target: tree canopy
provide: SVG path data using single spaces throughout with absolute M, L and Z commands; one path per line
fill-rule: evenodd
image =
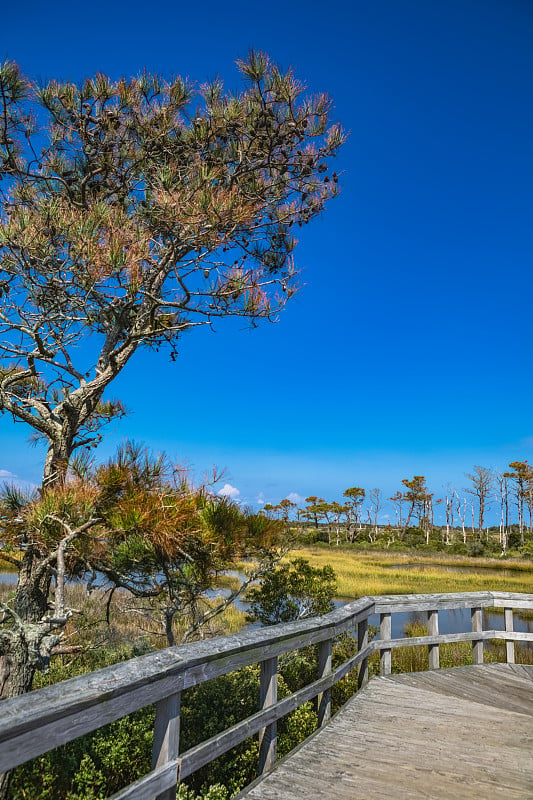
M 247 60 L 237 62 L 244 85 L 240 92 L 226 91 L 220 80 L 198 87 L 178 77 L 168 80 L 144 72 L 140 77 L 113 81 L 101 73 L 78 84 L 53 80 L 40 87 L 25 77 L 11 61 L 0 66 L 0 334 L 0 409 L 31 426 L 49 445 L 44 481 L 63 480 L 72 451 L 98 443 L 102 426 L 123 409 L 120 403 L 102 395 L 139 347 L 170 346 L 174 358 L 179 337 L 196 326 L 210 325 L 229 314 L 246 318 L 254 325 L 259 318 L 273 319 L 295 291 L 294 230 L 310 221 L 337 192 L 337 173 L 330 173 L 329 162 L 345 138 L 340 126 L 330 123 L 331 101 L 324 95 L 309 97 L 291 71 L 283 73 L 265 54 L 252 52 Z
M 319 213 L 338 190 L 338 177 L 329 164 L 345 138 L 341 127 L 330 122 L 331 102 L 326 95 L 309 96 L 291 71 L 282 72 L 265 54 L 253 52 L 239 64 L 241 90 L 227 91 L 219 79 L 199 87 L 179 77 L 165 78 L 145 72 L 138 77 L 113 80 L 101 73 L 80 83 L 51 80 L 39 86 L 10 61 L 0 65 L 0 412 L 27 426 L 46 448 L 42 485 L 33 498 L 22 498 L 9 488 L 4 495 L 1 540 L 10 542 L 16 553 L 0 548 L 0 558 L 18 565 L 19 577 L 13 603 L 0 605 L 0 698 L 29 690 L 35 669 L 44 666 L 69 619 L 59 577 L 76 568 L 95 568 L 132 592 L 157 593 L 165 583 L 165 615 L 180 607 L 179 578 L 194 564 L 193 582 L 202 583 L 202 571 L 242 536 L 268 537 L 269 521 L 255 519 L 228 534 L 216 526 L 216 519 L 234 511 L 163 475 L 164 466 L 126 448 L 110 464 L 90 468 L 83 455 L 100 443 L 106 424 L 126 411 L 107 391 L 139 348 L 168 346 L 174 360 L 181 336 L 199 326 L 211 326 L 226 316 L 243 317 L 254 326 L 260 319 L 273 320 L 295 291 L 294 233 Z M 7 779 L 0 777 L 0 798 L 6 795 Z
M 336 586 L 336 577 L 333 569 L 329 564 L 321 568 L 313 567 L 305 558 L 299 557 L 281 564 L 265 575 L 260 581 L 259 585 L 249 590 L 250 610 L 249 619 L 254 622 L 258 621 L 265 625 L 272 625 L 327 613 L 334 609 L 333 598 Z

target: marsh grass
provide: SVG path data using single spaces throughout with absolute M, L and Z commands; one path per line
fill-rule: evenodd
M 215 587 L 223 589 L 230 589 L 231 591 L 235 591 L 239 588 L 240 584 L 239 578 L 234 575 L 230 575 L 223 573 L 221 573 L 216 576 L 215 583 Z
M 493 560 L 428 558 L 407 556 L 396 554 L 370 554 L 357 552 L 352 550 L 315 547 L 305 547 L 291 553 L 290 558 L 296 554 L 305 558 L 314 566 L 322 567 L 328 564 L 332 566 L 337 576 L 337 593 L 339 597 L 352 599 L 368 595 L 481 591 L 486 590 L 533 593 L 533 566 L 532 562 L 520 563 Z M 514 574 L 496 574 L 483 572 L 486 568 L 509 571 Z M 395 565 L 402 562 L 414 565 L 401 569 L 390 569 Z M 447 567 L 446 571 L 430 566 L 437 563 Z M 455 566 L 459 568 L 457 572 L 452 571 Z
M 163 631 L 161 615 L 154 602 L 137 600 L 124 590 L 117 590 L 111 593 L 103 589 L 95 589 L 88 593 L 85 584 L 68 584 L 65 589 L 67 604 L 75 611 L 64 632 L 62 649 L 74 653 L 80 650 L 94 650 L 104 648 L 118 651 L 122 646 L 132 647 L 137 655 L 167 645 Z M 201 638 L 238 632 L 246 625 L 246 614 L 230 605 L 226 610 L 200 631 Z M 0 584 L 0 601 L 8 603 L 13 599 L 15 587 L 11 584 Z M 180 641 L 189 624 L 188 619 L 178 620 L 175 626 L 176 641 Z M 217 603 L 217 599 L 207 599 L 201 602 L 206 609 L 212 607 Z

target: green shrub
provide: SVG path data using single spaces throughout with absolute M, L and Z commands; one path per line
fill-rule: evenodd
M 182 751 L 189 748 L 246 718 L 256 712 L 259 706 L 259 665 L 253 665 L 196 686 L 184 693 L 182 707 Z M 194 774 L 187 782 L 196 792 L 205 792 L 209 786 L 218 783 L 224 785 L 231 795 L 256 778 L 259 750 L 257 737 L 244 742 Z M 317 715 L 312 703 L 306 703 L 278 723 L 278 753 L 281 757 L 310 735 L 317 727 Z M 283 674 L 278 674 L 278 698 L 282 699 L 295 690 L 288 684 Z M 291 677 L 295 681 L 295 672 Z
M 154 718 L 154 707 L 148 707 L 28 762 L 15 770 L 11 791 L 11 800 L 102 800 L 150 771 Z M 180 748 L 183 752 L 256 712 L 259 706 L 259 666 L 254 665 L 201 684 L 183 693 L 182 699 Z M 193 775 L 180 790 L 177 800 L 225 800 L 256 777 L 259 751 L 258 739 L 254 736 Z M 278 753 L 282 757 L 313 732 L 318 724 L 314 705 L 309 701 L 278 723 Z M 127 650 L 113 654 L 106 652 L 85 656 L 75 664 L 65 665 L 58 658 L 49 677 L 53 680 L 62 680 L 128 657 Z M 278 678 L 278 695 L 281 700 L 292 691 L 281 673 Z M 308 653 L 308 670 L 314 669 L 311 680 L 316 677 L 316 656 Z M 296 683 L 296 669 L 290 679 Z

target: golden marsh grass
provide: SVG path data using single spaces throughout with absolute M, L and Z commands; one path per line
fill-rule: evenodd
M 167 646 L 161 614 L 153 602 L 138 600 L 124 590 L 115 590 L 110 600 L 109 592 L 102 589 L 93 589 L 89 595 L 84 584 L 68 584 L 65 588 L 67 605 L 76 610 L 65 630 L 63 644 L 68 647 L 84 646 L 90 649 L 102 647 L 119 647 L 123 645 L 134 645 L 139 651 Z M 238 632 L 246 625 L 245 613 L 230 605 L 199 632 L 202 637 L 207 637 Z M 0 601 L 7 603 L 13 598 L 15 585 L 0 583 Z M 188 627 L 188 620 L 176 620 L 174 628 L 175 639 L 178 643 Z M 201 602 L 202 609 L 208 609 L 214 606 L 218 600 L 207 599 Z M 109 601 L 109 615 L 106 613 Z
M 292 552 L 289 557 L 301 556 L 317 567 L 332 565 L 337 577 L 337 596 L 352 599 L 366 595 L 461 592 L 488 590 L 533 593 L 533 564 L 529 562 L 498 561 L 494 559 L 460 559 L 437 557 L 419 557 L 408 554 L 372 554 L 345 549 L 314 547 L 305 547 Z M 403 564 L 410 566 L 393 568 Z

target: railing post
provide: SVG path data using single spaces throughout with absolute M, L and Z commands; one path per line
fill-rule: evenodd
M 318 649 L 318 679 L 325 677 L 332 672 L 332 639 L 320 643 Z M 318 695 L 317 700 L 318 726 L 321 727 L 327 723 L 331 717 L 331 689 L 327 689 Z
M 156 705 L 156 711 L 152 755 L 152 769 L 159 767 L 177 758 L 179 753 L 180 715 L 181 693 L 176 693 L 159 701 Z M 176 785 L 155 796 L 154 800 L 176 800 Z M 179 776 L 176 773 L 176 784 Z
M 357 623 L 358 651 L 360 651 L 368 645 L 368 618 L 366 618 Z M 358 677 L 358 690 L 368 683 L 368 658 L 364 658 L 360 663 Z
M 505 622 L 505 630 L 508 632 L 513 632 L 514 628 L 513 609 L 511 608 L 504 608 Z M 506 657 L 507 663 L 515 663 L 515 642 L 507 639 L 506 644 Z
M 471 608 L 471 626 L 473 632 L 482 632 L 483 628 L 482 608 L 478 607 Z M 474 639 L 472 643 L 473 657 L 473 664 L 483 664 L 483 655 L 484 643 L 482 639 L 478 640 Z
M 380 637 L 381 641 L 390 641 L 392 634 L 391 613 L 382 613 L 380 616 Z M 389 675 L 391 672 L 391 648 L 386 648 L 381 650 L 380 661 L 380 675 Z
M 260 672 L 260 710 L 263 710 L 277 702 L 277 657 L 261 661 Z M 273 722 L 261 730 L 259 736 L 259 765 L 258 770 L 260 776 L 273 767 L 276 759 L 277 741 L 277 722 Z
M 429 645 L 428 650 L 428 665 L 430 670 L 435 669 L 439 669 L 440 663 L 439 644 Z M 428 611 L 428 634 L 431 636 L 438 636 L 439 632 L 438 617 L 438 610 Z

